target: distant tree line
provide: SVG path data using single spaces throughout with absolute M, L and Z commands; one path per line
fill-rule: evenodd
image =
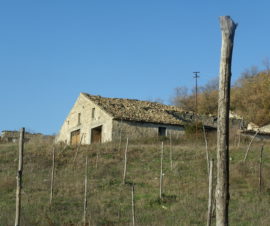
M 251 68 L 242 73 L 241 77 L 232 85 L 231 92 L 231 110 L 243 117 L 245 120 L 253 122 L 260 126 L 270 123 L 270 70 L 268 66 L 266 70 L 259 71 L 255 66 Z M 218 90 L 218 77 L 213 79 L 203 86 L 198 88 L 198 113 L 203 114 L 217 114 Z M 186 87 L 176 87 L 174 95 L 172 99 L 172 103 L 186 110 L 195 111 L 195 93 L 194 89 L 190 94 Z

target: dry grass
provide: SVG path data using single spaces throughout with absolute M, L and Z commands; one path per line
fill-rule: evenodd
M 119 152 L 117 143 L 111 143 L 99 145 L 82 146 L 78 154 L 76 162 L 73 163 L 75 152 L 73 147 L 57 147 L 56 158 L 55 191 L 53 205 L 49 207 L 50 179 L 52 146 L 41 142 L 27 144 L 25 148 L 25 158 L 22 201 L 22 225 L 82 225 L 84 188 L 84 168 L 85 156 L 87 152 L 89 159 L 89 190 L 88 194 L 89 206 L 87 218 L 92 225 L 131 225 L 131 196 L 130 183 L 135 183 L 135 193 L 136 219 L 137 225 L 206 225 L 208 182 L 204 144 L 201 134 L 197 139 L 191 138 L 183 138 L 173 141 L 173 170 L 170 169 L 169 146 L 169 141 L 165 139 L 164 162 L 164 193 L 163 200 L 159 200 L 159 174 L 161 141 L 154 139 L 147 140 L 143 143 L 131 140 L 128 152 L 127 185 L 121 185 L 123 170 L 124 142 Z M 270 221 L 270 217 L 267 213 L 270 206 L 270 157 L 268 144 L 265 145 L 263 164 L 263 191 L 258 193 L 258 168 L 260 143 L 255 142 L 252 146 L 246 163 L 242 162 L 247 144 L 242 144 L 238 149 L 235 145 L 231 148 L 230 175 L 231 192 L 230 213 L 230 225 L 267 225 Z M 15 181 L 17 165 L 17 145 L 10 145 L 0 144 L 0 225 L 13 225 L 14 221 L 15 199 Z M 211 134 L 209 143 L 210 155 L 215 158 L 215 136 Z M 96 153 L 99 153 L 98 163 L 96 168 Z

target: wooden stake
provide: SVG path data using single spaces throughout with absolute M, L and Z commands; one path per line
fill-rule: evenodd
M 128 143 L 128 138 L 127 138 L 125 151 L 124 160 L 124 168 L 123 175 L 123 179 L 122 183 L 125 184 L 126 180 L 126 175 L 127 161 L 127 157 Z
M 244 161 L 245 162 L 249 152 L 251 145 L 253 142 L 253 141 L 257 135 L 259 131 L 258 129 L 255 134 L 252 138 L 248 146 L 245 154 Z
M 220 65 L 219 88 L 218 113 L 217 138 L 217 175 L 216 198 L 216 225 L 221 226 L 228 225 L 228 217 L 229 195 L 229 118 L 230 96 L 231 72 L 231 68 L 233 45 L 235 30 L 237 26 L 229 16 L 221 16 L 220 19 L 220 23 L 222 34 L 222 41 L 221 58 Z
M 84 192 L 84 211 L 83 220 L 85 226 L 86 224 L 87 208 L 87 193 L 88 177 L 88 156 L 86 152 L 85 167 L 85 178 L 84 183 L 85 187 Z
M 172 142 L 171 131 L 170 133 L 170 163 L 171 171 L 173 169 L 173 165 L 172 154 Z
M 53 146 L 52 161 L 52 166 L 51 175 L 51 179 L 50 194 L 50 205 L 52 204 L 53 196 L 54 179 L 55 161 L 55 147 Z
M 120 133 L 119 136 L 119 145 L 118 149 L 119 153 L 121 149 L 122 137 L 122 118 L 120 122 L 121 125 L 119 133 Z
M 212 209 L 213 199 L 213 164 L 214 160 L 212 159 L 211 158 L 209 169 L 209 186 L 208 203 L 208 209 L 207 222 L 207 226 L 210 226 L 211 224 Z
M 96 170 L 98 168 L 98 164 L 99 156 L 99 150 L 97 150 L 96 153 Z
M 259 190 L 261 193 L 262 187 L 262 158 L 264 146 L 264 144 L 262 144 L 260 152 L 260 156 L 259 169 Z
M 19 145 L 19 153 L 18 159 L 19 157 L 18 163 L 17 180 L 16 199 L 16 209 L 15 222 L 15 226 L 19 226 L 20 225 L 21 207 L 21 197 L 22 183 L 23 169 L 23 165 L 24 147 L 24 142 L 25 128 L 21 128 L 20 132 Z
M 135 187 L 133 183 L 132 186 L 131 190 L 132 202 L 132 225 L 135 226 L 135 206 L 134 197 Z
M 163 185 L 163 143 L 162 141 L 161 150 L 161 155 L 160 159 L 161 157 L 160 164 L 160 190 L 159 195 L 160 199 L 162 199 Z
M 84 134 L 84 132 L 81 137 L 79 145 L 77 147 L 74 159 L 73 160 L 73 165 L 75 163 L 79 150 L 81 145 Z
M 206 154 L 207 168 L 208 176 L 209 174 L 209 154 L 208 147 L 208 143 L 206 135 L 206 133 L 204 125 L 202 126 L 203 128 L 204 138 L 205 142 Z
M 237 147 L 239 148 L 240 147 L 241 139 L 241 131 L 243 123 L 243 119 L 241 119 L 241 124 L 240 122 L 239 130 L 238 143 Z

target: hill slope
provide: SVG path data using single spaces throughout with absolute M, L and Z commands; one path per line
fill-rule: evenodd
M 36 143 L 30 143 L 25 145 L 25 158 L 22 200 L 22 225 L 77 225 L 82 222 L 83 212 L 85 160 L 85 153 L 89 156 L 88 173 L 88 214 L 87 218 L 91 225 L 131 225 L 131 183 L 135 183 L 135 201 L 136 225 L 206 225 L 208 190 L 208 183 L 205 150 L 203 141 L 200 137 L 196 146 L 192 141 L 182 140 L 173 141 L 172 149 L 173 169 L 170 168 L 170 146 L 168 140 L 164 140 L 164 193 L 163 200 L 159 200 L 159 181 L 161 141 L 153 140 L 140 144 L 134 141 L 128 146 L 127 182 L 124 186 L 122 182 L 124 150 L 126 146 L 123 142 L 119 151 L 119 143 L 112 143 L 94 146 L 82 146 L 74 163 L 76 149 L 57 147 L 56 158 L 55 190 L 53 204 L 50 209 L 49 203 L 52 148 L 50 144 Z M 246 163 L 240 162 L 243 158 L 247 144 L 243 144 L 238 148 L 231 148 L 231 159 L 230 163 L 231 171 L 230 181 L 231 185 L 230 220 L 230 225 L 266 225 L 270 220 L 268 212 L 270 205 L 270 158 L 269 149 L 266 145 L 263 157 L 263 191 L 258 193 L 258 168 L 260 144 L 256 142 L 252 147 L 250 154 Z M 13 225 L 15 212 L 15 197 L 17 158 L 17 145 L 7 144 L 0 144 L 0 225 Z M 215 158 L 215 140 L 210 143 L 210 155 Z

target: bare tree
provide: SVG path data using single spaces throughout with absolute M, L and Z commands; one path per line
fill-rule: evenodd
M 217 175 L 216 198 L 216 225 L 221 226 L 228 225 L 228 217 L 229 195 L 229 118 L 230 96 L 231 72 L 231 67 L 233 47 L 233 42 L 234 38 L 235 30 L 237 26 L 232 19 L 228 16 L 221 16 L 220 19 L 220 23 L 222 34 L 222 42 L 221 55 L 220 66 L 219 89 L 218 112 L 217 139 Z

